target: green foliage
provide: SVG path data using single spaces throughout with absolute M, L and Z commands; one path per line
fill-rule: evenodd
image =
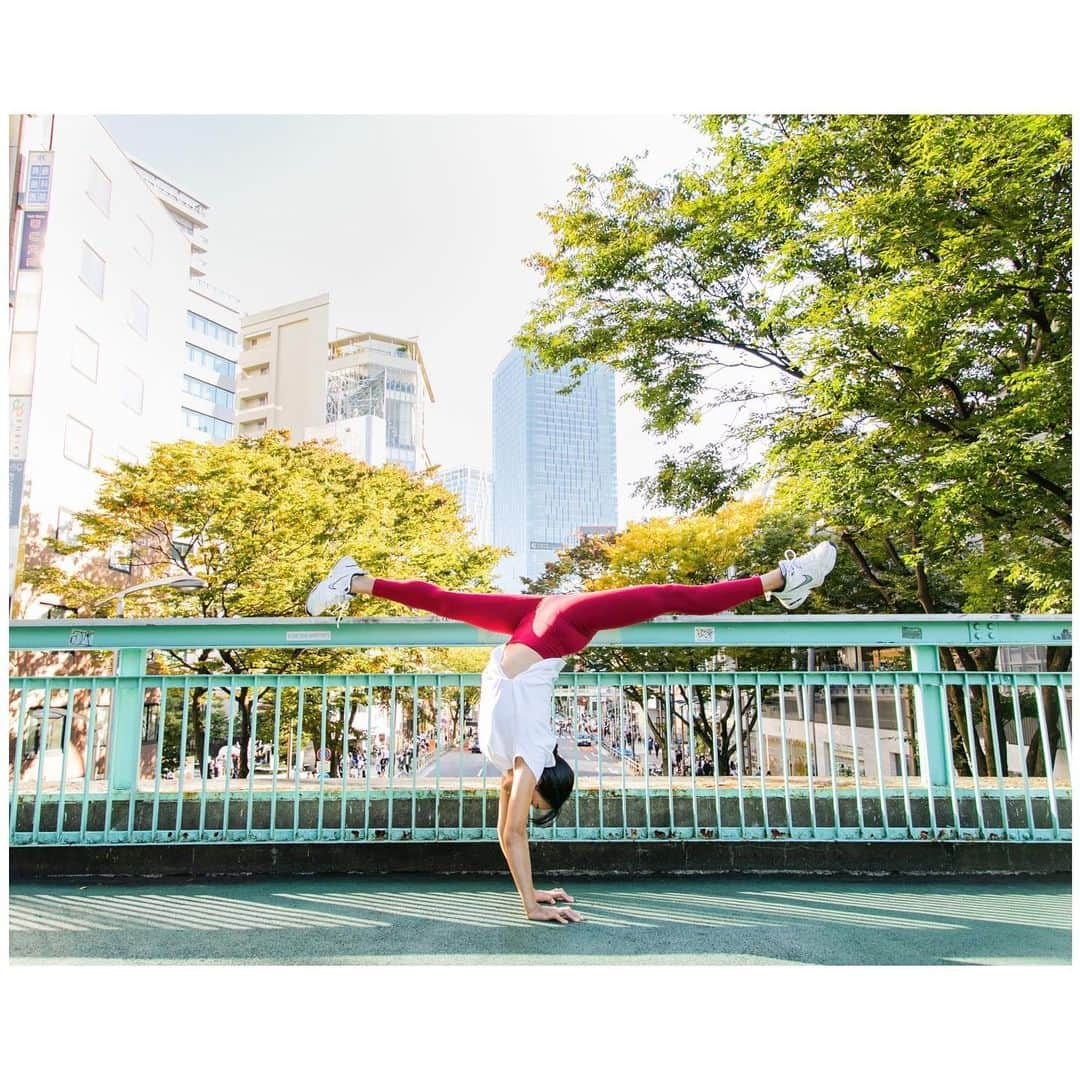
M 116 585 L 93 571 L 102 554 L 119 541 L 132 546 L 133 580 L 189 574 L 203 579 L 208 587 L 190 595 L 162 588 L 130 595 L 124 604 L 127 617 L 302 617 L 307 592 L 342 554 L 352 554 L 364 568 L 387 577 L 422 577 L 458 590 L 486 590 L 499 550 L 474 545 L 455 496 L 442 487 L 393 465 L 375 469 L 321 443 L 289 445 L 287 432 L 273 431 L 257 440 L 234 440 L 216 446 L 185 441 L 155 446 L 148 461 L 103 471 L 96 506 L 76 516 L 82 529 L 76 543 L 50 543 L 56 553 L 69 556 L 84 569 L 66 572 L 58 565 L 39 567 L 25 574 L 29 584 L 58 593 L 63 603 L 93 617 L 108 614 Z M 229 689 L 227 673 L 363 672 L 429 670 L 429 659 L 416 649 L 331 650 L 327 649 L 211 649 L 155 655 L 150 670 L 205 674 L 206 682 L 191 684 L 187 754 L 201 762 L 207 745 L 211 756 L 225 739 L 227 701 L 235 706 L 233 740 L 240 744 L 240 776 L 249 775 L 248 747 L 257 720 L 260 740 L 269 737 L 265 710 L 273 705 L 268 690 Z M 305 694 L 302 739 L 322 743 L 322 709 L 326 706 L 326 745 L 332 748 L 332 768 L 337 776 L 346 717 L 339 691 L 324 703 L 318 690 Z M 179 764 L 180 694 L 173 693 L 165 709 L 166 766 Z M 401 614 L 400 606 L 370 598 L 363 602 L 363 614 Z M 284 688 L 279 702 L 286 717 L 296 716 L 297 690 Z M 290 719 L 279 732 L 279 752 L 296 732 Z M 406 711 L 407 734 L 424 720 Z
M 650 583 L 706 584 L 727 578 L 729 571 L 743 578 L 774 568 L 788 546 L 807 547 L 812 525 L 789 489 L 781 487 L 771 499 L 754 498 L 727 503 L 716 513 L 634 523 L 622 532 L 604 538 L 586 537 L 546 565 L 543 575 L 526 583 L 528 592 L 545 593 L 594 590 Z M 736 726 L 747 741 L 757 722 L 757 695 L 745 688 L 737 695 L 730 687 L 696 687 L 671 690 L 662 709 L 692 732 L 695 751 L 712 757 L 714 751 L 720 774 L 732 772 L 737 745 Z M 594 646 L 569 659 L 571 667 L 588 670 L 645 671 L 705 671 L 717 654 L 701 648 L 638 648 L 623 646 Z M 800 612 L 849 610 L 852 594 L 866 605 L 872 600 L 853 565 L 840 565 Z M 744 670 L 783 670 L 792 666 L 791 650 L 774 648 L 727 648 L 723 655 Z M 738 608 L 741 614 L 779 614 L 776 603 L 762 598 Z M 666 725 L 650 721 L 650 732 L 666 756 L 668 750 Z M 640 706 L 642 697 L 640 685 L 625 685 L 623 692 Z M 806 663 L 800 649 L 795 662 Z M 712 720 L 714 707 L 717 720 L 714 731 Z
M 765 572 L 777 565 L 787 547 L 804 549 L 811 544 L 811 524 L 787 488 L 771 499 L 755 498 L 731 502 L 714 514 L 700 514 L 679 518 L 654 518 L 630 525 L 624 531 L 603 538 L 587 537 L 546 565 L 543 575 L 526 583 L 529 593 L 585 591 L 654 583 L 709 584 L 732 576 L 745 577 Z M 703 649 L 650 649 L 591 647 L 578 662 L 601 670 L 699 670 L 709 654 Z M 872 593 L 860 582 L 854 566 L 839 566 L 800 612 L 849 610 L 852 593 L 867 607 L 872 604 Z M 791 665 L 787 650 L 741 648 L 728 651 L 741 667 L 773 670 Z M 738 608 L 741 614 L 779 614 L 776 602 L 761 598 Z
M 645 490 L 660 505 L 715 510 L 755 474 L 740 463 L 759 439 L 769 447 L 765 469 L 794 479 L 805 513 L 831 523 L 870 589 L 871 607 L 890 610 L 1060 610 L 1070 607 L 1071 516 L 1071 125 L 1067 116 L 826 116 L 699 117 L 712 149 L 702 163 L 651 186 L 628 160 L 602 176 L 581 167 L 565 200 L 542 214 L 552 233 L 553 251 L 531 258 L 546 290 L 516 340 L 545 367 L 582 371 L 595 362 L 620 369 L 651 428 L 664 437 L 686 432 L 721 405 L 738 403 L 756 410 L 740 430 L 693 453 L 668 454 Z M 743 368 L 760 369 L 745 383 Z
M 423 577 L 453 589 L 488 589 L 498 550 L 473 544 L 456 497 L 440 486 L 395 466 L 372 468 L 324 444 L 309 442 L 290 447 L 287 433 L 274 431 L 256 440 L 234 440 L 216 446 L 185 441 L 156 445 L 148 461 L 104 471 L 96 505 L 77 516 L 81 530 L 75 543 L 51 542 L 57 553 L 85 558 L 122 541 L 133 546 L 133 582 L 142 577 L 165 577 L 185 573 L 205 579 L 208 588 L 186 595 L 165 589 L 134 593 L 126 599 L 126 616 L 273 617 L 303 615 L 306 593 L 340 556 L 349 552 L 367 569 L 388 577 Z M 364 655 L 323 650 L 251 650 L 245 656 L 222 654 L 221 661 L 228 670 L 368 670 Z M 103 616 L 112 608 L 101 603 L 116 587 L 79 572 L 66 573 L 54 566 L 27 572 L 29 582 L 58 592 L 63 602 L 86 615 Z M 400 613 L 400 607 L 375 599 L 364 602 L 364 614 Z M 206 656 L 198 670 L 212 670 L 213 657 Z

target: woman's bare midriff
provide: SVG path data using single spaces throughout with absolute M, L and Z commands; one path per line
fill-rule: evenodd
M 504 675 L 508 678 L 513 678 L 525 671 L 543 658 L 537 651 L 526 645 L 519 643 L 513 642 L 505 645 L 500 664 Z

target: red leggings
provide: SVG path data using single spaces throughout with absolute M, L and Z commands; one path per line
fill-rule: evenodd
M 664 614 L 708 615 L 718 613 L 764 595 L 760 576 L 705 585 L 643 585 L 585 593 L 539 596 L 450 592 L 420 580 L 374 579 L 373 595 L 492 631 L 511 634 L 509 641 L 528 645 L 546 659 L 581 651 L 598 631 L 628 626 Z

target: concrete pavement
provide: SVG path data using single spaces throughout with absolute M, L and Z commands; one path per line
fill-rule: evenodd
M 994 877 L 967 882 L 761 876 L 657 877 L 564 883 L 588 921 L 568 926 L 527 923 L 508 878 L 409 877 L 398 878 L 329 876 L 222 883 L 103 885 L 18 884 L 10 886 L 9 934 L 11 963 L 380 964 L 909 964 L 1067 964 L 1071 962 L 1071 883 Z M 559 884 L 538 878 L 538 887 Z

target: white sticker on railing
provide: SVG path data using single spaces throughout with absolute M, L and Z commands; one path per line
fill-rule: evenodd
M 286 631 L 286 641 L 300 641 L 304 642 L 319 641 L 330 641 L 332 636 L 330 631 Z
M 694 642 L 711 643 L 715 642 L 715 629 L 711 627 L 696 626 L 694 629 Z

